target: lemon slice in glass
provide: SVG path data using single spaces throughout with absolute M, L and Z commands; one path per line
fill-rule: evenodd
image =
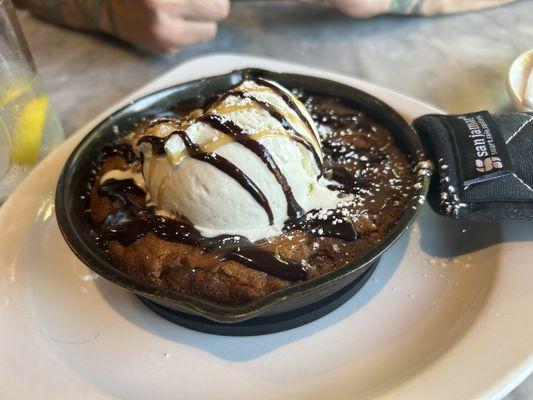
M 12 139 L 13 153 L 13 163 L 20 165 L 28 165 L 35 164 L 39 158 L 41 143 L 49 107 L 49 99 L 47 95 L 40 95 L 30 100 L 23 105 L 20 113 L 16 121 Z
M 32 84 L 32 80 L 27 80 L 15 79 L 10 85 L 3 93 L 0 98 L 0 106 L 3 106 L 17 99 L 23 95 L 31 90 Z

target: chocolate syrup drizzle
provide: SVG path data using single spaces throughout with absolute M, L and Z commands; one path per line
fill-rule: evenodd
M 139 206 L 142 204 L 135 200 L 135 196 L 145 198 L 146 192 L 136 185 L 133 179 L 126 179 L 122 180 L 112 179 L 108 179 L 100 186 L 98 195 L 102 196 L 106 196 L 113 201 L 118 201 L 124 205 L 134 203 Z
M 199 148 L 184 131 L 177 131 L 176 133 L 180 136 L 186 147 L 190 157 L 209 163 L 215 167 L 228 175 L 238 182 L 244 189 L 248 191 L 257 202 L 266 212 L 269 220 L 269 225 L 274 223 L 273 213 L 267 198 L 259 187 L 241 170 L 227 159 L 216 153 L 208 153 L 202 152 Z
M 128 246 L 149 233 L 155 234 L 160 239 L 192 245 L 215 251 L 216 257 L 222 260 L 233 260 L 252 268 L 289 281 L 295 281 L 305 279 L 306 274 L 303 266 L 289 260 L 284 260 L 273 252 L 258 248 L 243 236 L 229 236 L 225 235 L 212 238 L 206 238 L 190 223 L 160 216 L 155 213 L 155 208 L 142 205 L 134 199 L 136 195 L 145 195 L 144 191 L 136 186 L 132 179 L 121 180 L 109 179 L 102 184 L 99 189 L 99 195 L 108 197 L 112 200 L 117 200 L 121 202 L 123 207 L 111 212 L 98 227 L 96 236 L 98 244 L 106 248 L 108 241 L 117 241 L 124 246 Z
M 261 86 L 265 86 L 271 89 L 285 101 L 298 116 L 301 120 L 305 122 L 306 125 L 310 132 L 314 135 L 314 131 L 312 126 L 309 121 L 304 115 L 300 108 L 293 99 L 293 97 L 289 95 L 277 86 L 271 82 L 261 78 L 257 77 L 251 77 L 247 79 L 251 80 Z
M 233 96 L 250 100 L 266 111 L 282 125 L 284 129 L 288 131 L 291 135 L 291 138 L 305 147 L 312 153 L 321 176 L 323 172 L 322 162 L 319 154 L 315 147 L 293 127 L 291 123 L 271 104 L 260 100 L 251 95 L 251 94 L 236 90 L 231 90 L 212 100 L 210 104 L 204 108 L 207 110 L 216 106 L 224 101 L 228 97 Z M 294 102 L 292 102 L 288 105 L 300 116 L 301 112 Z M 308 124 L 307 119 L 302 117 L 304 121 Z M 313 132 L 311 129 L 311 134 L 314 135 Z
M 148 135 L 149 136 L 144 136 L 137 141 L 137 147 L 144 143 L 151 145 L 152 149 L 152 153 L 156 155 L 161 155 L 165 154 L 165 143 L 177 132 L 173 132 L 164 138 L 160 137 Z
M 207 239 L 189 222 L 157 215 L 155 207 L 149 207 L 138 200 L 146 194 L 132 179 L 120 180 L 109 179 L 100 186 L 98 193 L 122 204 L 122 207 L 110 213 L 96 229 L 97 240 L 102 247 L 106 248 L 109 241 L 117 241 L 126 247 L 150 232 L 163 240 L 182 243 L 199 247 L 213 253 L 219 260 L 233 260 L 249 267 L 289 281 L 298 281 L 306 278 L 306 270 L 302 264 L 282 258 L 275 252 L 253 243 L 241 236 L 221 236 Z M 285 177 L 266 148 L 252 138 L 236 124 L 217 115 L 205 115 L 198 119 L 225 134 L 255 153 L 271 171 L 284 191 L 287 202 L 289 219 L 284 229 L 288 231 L 301 230 L 310 238 L 321 237 L 339 238 L 345 241 L 354 241 L 359 237 L 353 220 L 329 214 L 324 218 L 307 218 L 296 201 Z M 341 184 L 336 188 L 348 193 L 356 193 L 367 185 L 342 165 L 335 165 L 335 159 L 343 157 L 345 151 L 355 151 L 371 163 L 381 163 L 386 155 L 380 151 L 349 146 L 347 150 L 340 146 L 328 146 L 328 140 L 323 145 L 327 170 L 324 174 Z M 191 157 L 210 163 L 235 179 L 250 192 L 254 192 L 253 182 L 227 160 L 214 153 L 204 153 L 184 131 L 175 131 L 166 137 L 145 136 L 138 141 L 138 145 L 145 143 L 152 145 L 152 152 L 157 155 L 165 154 L 165 142 L 174 135 L 179 135 Z M 321 122 L 326 118 L 332 118 L 324 123 L 338 129 L 348 128 L 356 132 L 361 129 L 368 130 L 374 128 L 362 114 L 326 114 L 326 109 L 333 110 L 330 106 L 324 107 L 324 113 L 313 103 L 312 110 Z M 122 156 L 129 164 L 138 159 L 129 145 L 121 144 L 104 149 L 104 156 Z M 251 78 L 259 84 L 271 87 L 290 105 L 303 121 L 309 123 L 289 96 L 274 85 L 259 78 Z M 275 119 L 277 111 L 242 92 L 232 91 L 212 101 L 209 107 L 231 95 L 249 98 L 268 111 Z M 260 204 L 269 205 L 258 189 L 253 195 Z M 293 138 L 299 137 L 306 145 L 311 146 L 290 127 Z M 289 122 L 284 119 L 283 126 L 290 126 Z
M 273 224 L 273 213 L 267 198 L 259 187 L 241 170 L 227 159 L 218 154 L 202 152 L 200 148 L 192 141 L 185 131 L 175 131 L 164 138 L 153 136 L 145 136 L 138 141 L 138 145 L 145 143 L 149 143 L 152 147 L 152 151 L 156 154 L 163 154 L 166 142 L 172 135 L 178 135 L 182 140 L 187 150 L 188 155 L 192 158 L 206 162 L 228 175 L 238 182 L 257 202 L 265 211 L 269 220 L 269 224 Z
M 287 203 L 287 214 L 291 220 L 299 218 L 303 215 L 303 210 L 297 202 L 285 177 L 266 147 L 257 141 L 250 138 L 248 133 L 230 120 L 224 120 L 219 116 L 211 114 L 200 117 L 198 121 L 208 124 L 218 131 L 230 136 L 236 141 L 256 154 L 273 174 L 283 190 Z M 164 138 L 152 136 L 145 136 L 138 141 L 138 145 L 145 143 L 150 143 L 154 154 L 161 155 L 165 152 L 165 143 L 172 135 L 177 134 L 181 137 L 185 144 L 191 157 L 205 161 L 225 172 L 239 182 L 243 188 L 249 192 L 263 208 L 269 217 L 269 223 L 273 224 L 273 214 L 267 199 L 260 189 L 241 171 L 229 161 L 216 153 L 203 153 L 190 139 L 184 131 L 176 131 Z M 222 103 L 226 98 L 233 96 L 245 99 L 249 99 L 266 111 L 274 118 L 290 133 L 292 138 L 312 152 L 321 176 L 323 172 L 322 162 L 316 148 L 294 129 L 290 123 L 275 107 L 268 103 L 257 99 L 248 93 L 236 90 L 231 90 L 209 101 L 204 107 L 204 112 Z M 270 82 L 257 78 L 253 79 L 258 85 L 267 86 L 273 90 L 284 99 L 298 116 L 305 122 L 311 133 L 313 133 L 312 127 L 292 98 Z M 170 117 L 156 120 L 156 123 L 171 121 Z
M 208 124 L 215 129 L 225 134 L 230 136 L 236 141 L 257 155 L 272 173 L 280 185 L 284 193 L 287 203 L 287 215 L 292 219 L 301 217 L 304 213 L 302 208 L 297 202 L 291 189 L 284 175 L 266 147 L 257 141 L 249 137 L 245 131 L 233 122 L 229 120 L 223 120 L 219 115 L 205 115 L 200 118 L 200 121 Z
M 288 281 L 293 281 L 304 280 L 306 277 L 306 272 L 303 266 L 290 260 L 283 260 L 276 253 L 259 249 L 252 247 L 238 249 L 225 254 L 224 259 L 230 259 L 238 262 L 246 266 L 269 274 Z
M 287 215 L 292 219 L 300 218 L 303 214 L 303 210 L 297 202 L 291 189 L 284 175 L 266 147 L 256 140 L 252 139 L 246 131 L 230 120 L 224 120 L 221 116 L 211 114 L 202 116 L 198 120 L 231 137 L 237 142 L 244 146 L 256 154 L 273 174 L 283 190 L 287 203 Z M 161 155 L 165 153 L 165 144 L 173 135 L 177 134 L 181 137 L 189 151 L 189 155 L 193 146 L 197 154 L 209 154 L 207 153 L 202 153 L 196 145 L 190 141 L 188 146 L 183 137 L 184 131 L 175 131 L 164 138 L 153 136 L 145 136 L 138 141 L 138 145 L 145 143 L 149 143 L 152 147 L 152 152 L 157 155 Z M 239 182 L 243 188 L 253 195 L 256 200 L 260 197 L 253 194 L 258 192 L 262 193 L 249 178 L 242 179 L 242 175 L 247 176 L 239 170 L 241 174 L 233 175 L 227 172 L 229 170 L 223 170 Z M 302 138 L 298 136 L 298 142 L 303 143 L 310 149 L 316 152 L 314 148 Z M 265 210 L 269 216 L 270 225 L 272 223 L 270 206 L 267 211 L 264 204 L 258 201 Z M 230 94 L 243 97 L 248 97 L 244 92 L 229 92 Z M 214 153 L 208 153 L 217 158 L 223 159 L 224 158 Z M 219 97 L 213 104 L 223 100 Z M 220 169 L 218 164 L 210 163 Z M 203 159 L 203 161 L 210 161 Z M 253 185 L 251 188 L 249 184 Z
M 283 259 L 273 252 L 259 248 L 243 236 L 220 236 L 213 238 L 206 238 L 190 223 L 157 215 L 155 207 L 148 207 L 139 203 L 136 198 L 147 194 L 131 179 L 120 180 L 108 179 L 100 186 L 98 194 L 120 202 L 123 207 L 112 212 L 106 217 L 97 230 L 97 241 L 102 247 L 106 247 L 108 241 L 117 241 L 126 247 L 151 232 L 161 239 L 192 245 L 215 251 L 217 257 L 221 260 L 233 260 L 249 267 L 269 274 L 288 281 L 296 281 L 305 279 L 306 271 L 303 265 L 292 261 Z M 325 220 L 309 220 L 301 216 L 297 218 L 291 218 L 284 229 L 296 229 L 308 232 L 321 228 L 321 234 L 316 236 L 326 236 L 338 238 L 348 241 L 354 241 L 357 237 L 357 233 L 352 223 L 348 221 L 339 222 L 330 217 Z M 138 141 L 149 143 L 153 146 L 153 152 L 159 154 L 164 153 L 165 138 L 147 136 Z M 180 135 L 192 158 L 197 154 L 207 154 L 199 152 L 185 132 L 176 131 L 171 134 Z
M 99 244 L 104 246 L 110 241 L 117 241 L 126 247 L 151 232 L 161 239 L 171 241 L 192 245 L 199 245 L 203 239 L 199 232 L 190 224 L 176 220 L 156 215 L 153 208 L 140 206 L 130 199 L 125 206 L 114 211 L 109 214 L 100 225 L 97 230 L 97 240 Z M 107 193 L 113 192 L 111 188 L 106 188 L 107 181 L 102 186 Z M 122 189 L 114 187 L 119 191 Z M 101 189 L 99 193 L 103 193 Z
M 138 158 L 130 144 L 118 144 L 113 146 L 105 146 L 102 150 L 102 158 L 117 156 L 124 158 L 128 163 L 131 163 L 139 159 Z
M 310 220 L 303 218 L 293 221 L 289 221 L 286 225 L 285 230 L 298 230 L 306 232 L 319 232 L 316 236 L 332 237 L 341 239 L 347 242 L 355 241 L 358 237 L 358 236 L 355 226 L 352 221 L 345 219 L 340 220 L 334 215 L 326 217 L 325 219 L 314 219 Z

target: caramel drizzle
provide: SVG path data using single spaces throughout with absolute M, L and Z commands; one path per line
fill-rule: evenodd
M 231 137 L 237 142 L 245 147 L 257 155 L 275 177 L 277 181 L 280 185 L 284 193 L 287 204 L 287 215 L 292 219 L 301 217 L 304 212 L 302 208 L 298 203 L 295 198 L 291 188 L 286 178 L 266 147 L 253 138 L 246 134 L 246 132 L 236 124 L 229 120 L 223 120 L 219 115 L 205 115 L 198 120 L 205 123 L 215 129 Z
M 224 121 L 219 115 L 206 115 L 199 118 L 198 121 L 208 124 L 213 128 L 224 134 L 224 137 L 212 142 L 202 145 L 195 145 L 196 149 L 203 153 L 212 153 L 215 149 L 230 141 L 234 141 L 242 145 L 257 155 L 260 159 L 274 176 L 281 187 L 287 203 L 287 214 L 292 220 L 301 217 L 304 212 L 301 206 L 299 205 L 285 176 L 266 147 L 257 141 L 257 137 L 266 136 L 261 134 L 255 135 L 249 135 L 241 128 L 233 122 L 228 120 Z M 178 134 L 179 131 L 175 131 L 163 139 L 155 136 L 145 136 L 139 140 L 138 145 L 145 143 L 149 143 L 152 147 L 152 152 L 157 155 L 165 154 L 165 144 L 172 136 Z M 176 162 L 183 156 L 179 153 L 174 160 Z M 186 148 L 186 153 L 190 155 L 190 151 Z M 153 171 L 148 171 L 150 176 Z M 162 190 L 158 190 L 159 195 Z
M 322 162 L 319 153 L 313 144 L 296 130 L 288 120 L 276 107 L 269 103 L 260 100 L 251 95 L 251 94 L 236 90 L 232 90 L 223 94 L 207 105 L 204 109 L 207 110 L 219 107 L 226 98 L 233 96 L 243 99 L 248 99 L 261 108 L 266 111 L 282 125 L 282 126 L 290 135 L 289 137 L 305 147 L 313 154 L 316 164 L 320 171 L 321 176 L 323 172 Z M 306 118 L 302 117 L 308 126 L 310 126 Z M 316 138 L 312 130 L 311 131 L 313 138 Z M 297 109 L 298 109 L 294 102 L 292 102 Z M 302 115 L 301 112 L 297 115 Z
M 217 259 L 231 259 L 247 266 L 290 281 L 305 279 L 306 273 L 302 264 L 281 259 L 274 248 L 266 248 L 261 245 L 250 243 L 245 237 L 223 236 L 212 238 L 204 238 L 189 222 L 163 217 L 155 214 L 155 208 L 144 205 L 141 200 L 146 192 L 139 188 L 132 179 L 118 180 L 108 179 L 100 187 L 99 194 L 126 205 L 110 213 L 95 231 L 99 245 L 107 247 L 107 241 L 117 241 L 127 246 L 149 233 L 165 240 L 200 246 L 213 252 Z M 340 238 L 346 241 L 351 241 L 357 238 L 355 227 L 350 218 L 345 218 L 341 225 L 335 217 L 331 220 L 290 221 L 286 229 L 298 229 L 303 231 L 310 237 L 327 236 Z M 356 193 L 367 181 L 360 181 L 347 169 L 337 166 L 331 171 L 333 179 L 342 184 L 342 189 L 350 193 Z M 129 163 L 136 162 L 137 158 L 129 145 L 121 144 L 103 149 L 103 158 L 113 156 L 121 156 Z M 385 162 L 389 156 L 380 149 L 367 154 L 365 150 L 352 146 L 351 150 L 356 150 L 368 157 L 368 162 L 375 164 Z M 144 141 L 152 144 L 154 154 L 165 154 L 165 140 L 178 133 L 173 132 L 167 138 L 145 137 Z M 326 153 L 330 153 L 328 158 L 339 160 L 343 153 L 335 151 L 336 148 L 325 148 Z M 355 135 L 359 122 L 346 121 L 346 123 L 355 124 L 353 130 Z M 321 250 L 310 255 L 308 259 L 317 254 L 321 255 Z M 315 228 L 322 228 L 323 232 L 317 233 Z M 200 149 L 205 152 L 205 145 Z
M 224 134 L 216 140 L 202 145 L 194 144 L 184 131 L 175 131 L 163 139 L 153 136 L 146 136 L 140 139 L 138 143 L 150 143 L 155 154 L 160 155 L 165 153 L 165 144 L 174 134 L 178 134 L 186 146 L 188 155 L 210 163 L 232 177 L 240 183 L 242 187 L 250 193 L 263 208 L 268 215 L 270 224 L 273 224 L 273 214 L 265 195 L 249 177 L 228 160 L 215 153 L 216 149 L 232 140 L 236 141 L 257 155 L 272 173 L 282 188 L 287 204 L 287 216 L 293 220 L 302 216 L 304 211 L 298 203 L 286 178 L 266 147 L 259 143 L 258 138 L 270 135 L 280 135 L 280 132 L 261 132 L 254 134 L 250 134 L 231 121 L 222 119 L 220 115 L 209 114 L 198 117 L 197 121 L 205 123 Z M 223 106 L 223 101 L 231 96 L 249 100 L 255 105 L 266 111 L 279 122 L 292 139 L 306 147 L 313 155 L 321 176 L 323 172 L 321 159 L 317 150 L 313 144 L 296 130 L 284 115 L 272 104 L 259 100 L 250 94 L 242 91 L 232 90 L 210 101 L 204 108 L 204 112 L 214 109 L 222 108 L 226 112 L 230 112 L 236 109 L 248 109 L 249 106 Z M 274 85 L 259 78 L 253 79 L 258 85 L 275 91 L 305 123 L 314 139 L 317 140 L 310 124 L 292 98 Z M 177 163 L 183 154 L 173 156 L 173 162 Z M 162 190 L 158 190 L 159 195 Z
M 170 123 L 177 123 L 180 121 L 174 117 L 159 117 L 155 119 L 150 121 L 147 126 L 147 128 L 151 128 L 161 124 Z
M 174 131 L 165 138 L 161 138 L 154 136 L 145 136 L 138 141 L 138 145 L 145 143 L 149 143 L 152 147 L 152 151 L 156 154 L 163 154 L 165 151 L 165 144 L 168 139 L 174 135 L 178 135 L 183 142 L 187 150 L 188 155 L 192 158 L 206 162 L 223 172 L 238 182 L 255 200 L 264 210 L 267 214 L 270 226 L 274 223 L 273 213 L 267 198 L 259 187 L 241 170 L 227 159 L 218 154 L 210 152 L 205 152 L 191 140 L 185 131 Z
M 270 81 L 263 79 L 259 77 L 252 77 L 247 79 L 250 80 L 257 84 L 257 85 L 267 87 L 273 91 L 279 96 L 281 97 L 306 125 L 306 126 L 313 137 L 317 146 L 320 147 L 320 143 L 318 138 L 315 134 L 311 124 L 307 118 L 306 118 L 301 109 L 294 100 L 294 99 Z

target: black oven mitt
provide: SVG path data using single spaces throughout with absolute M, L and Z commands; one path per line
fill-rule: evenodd
M 428 195 L 428 200 L 433 209 L 440 214 L 457 219 L 467 219 L 477 221 L 533 220 L 533 113 L 517 113 L 505 115 L 492 115 L 486 111 L 460 115 L 428 115 L 420 117 L 413 122 L 414 127 L 420 135 L 428 155 L 436 166 Z

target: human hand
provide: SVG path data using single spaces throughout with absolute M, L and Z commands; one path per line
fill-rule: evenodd
M 357 18 L 368 18 L 383 13 L 388 12 L 389 4 L 395 0 L 327 0 L 333 5 L 346 15 Z
M 230 9 L 230 0 L 14 0 L 18 7 L 29 9 L 32 13 L 44 19 L 74 28 L 105 32 L 150 52 L 163 52 L 174 53 L 184 46 L 208 40 L 215 36 L 217 29 L 217 22 L 227 17 Z
M 209 40 L 216 35 L 217 27 L 217 22 L 227 17 L 230 9 L 229 0 L 138 0 L 134 1 L 124 0 L 116 0 L 108 3 L 108 16 L 102 20 L 100 28 L 109 33 L 150 52 L 176 53 L 181 47 L 192 44 Z M 92 0 L 94 2 L 103 0 Z
M 474 1 L 452 0 L 440 0 L 436 1 L 430 0 L 327 0 L 334 6 L 347 15 L 358 18 L 366 18 L 385 13 L 431 15 L 445 13 L 454 13 L 472 11 L 484 8 L 493 7 L 516 1 L 517 0 L 484 0 Z

